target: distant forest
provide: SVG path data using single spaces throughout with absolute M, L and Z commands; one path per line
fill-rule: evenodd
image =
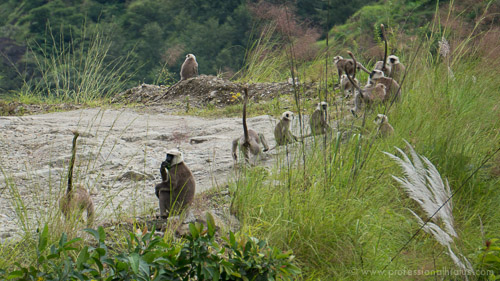
M 293 1 L 195 0 L 52 0 L 4 0 L 0 7 L 0 94 L 15 92 L 27 81 L 35 79 L 40 75 L 40 57 L 65 52 L 74 52 L 88 48 L 98 34 L 107 45 L 105 60 L 110 61 L 125 60 L 129 65 L 125 68 L 130 86 L 140 83 L 148 83 L 169 84 L 179 79 L 178 72 L 186 54 L 191 53 L 196 55 L 199 65 L 199 73 L 204 74 L 224 73 L 229 77 L 244 66 L 245 55 L 253 41 L 257 39 L 263 26 L 272 21 L 272 6 L 288 5 L 291 16 L 298 24 L 317 30 L 318 38 L 323 37 L 333 25 L 345 22 L 356 10 L 372 1 L 354 0 L 299 0 Z

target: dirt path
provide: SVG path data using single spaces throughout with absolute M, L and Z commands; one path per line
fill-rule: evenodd
M 76 182 L 84 184 L 90 190 L 96 206 L 98 217 L 108 219 L 117 218 L 125 213 L 136 215 L 155 212 L 157 207 L 157 200 L 154 194 L 154 186 L 160 179 L 158 170 L 167 150 L 178 146 L 184 153 L 185 161 L 191 169 L 196 179 L 197 192 L 201 192 L 213 186 L 224 184 L 231 175 L 233 162 L 231 156 L 231 141 L 242 132 L 241 118 L 206 119 L 188 116 L 170 116 L 167 109 L 158 107 L 150 109 L 148 114 L 130 109 L 117 110 L 87 109 L 21 117 L 0 117 L 0 208 L 0 240 L 11 237 L 21 223 L 18 219 L 23 211 L 36 224 L 42 224 L 49 217 L 57 212 L 58 204 L 57 200 L 65 189 L 66 171 L 70 156 L 72 134 L 71 130 L 78 130 L 81 135 L 78 143 L 76 169 Z M 271 147 L 274 146 L 273 128 L 276 120 L 268 115 L 248 119 L 249 127 L 254 128 L 264 133 Z

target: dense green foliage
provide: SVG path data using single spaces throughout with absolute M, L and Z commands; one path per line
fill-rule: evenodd
M 63 233 L 56 243 L 50 244 L 50 238 L 47 225 L 39 234 L 36 260 L 29 266 L 18 265 L 18 269 L 7 272 L 0 269 L 0 278 L 6 278 L 12 280 L 194 280 L 263 280 L 290 280 L 301 272 L 293 263 L 294 258 L 291 252 L 281 252 L 277 248 L 269 247 L 266 242 L 252 237 L 237 237 L 231 232 L 222 245 L 215 241 L 216 226 L 212 216 L 207 212 L 207 229 L 201 223 L 189 224 L 190 232 L 185 243 L 170 244 L 165 242 L 162 237 L 155 236 L 153 232 L 141 231 L 131 232 L 127 238 L 127 250 L 118 254 L 113 254 L 106 236 L 105 230 L 101 226 L 97 230 L 91 229 L 86 229 L 96 240 L 95 244 L 82 243 L 82 238 L 75 238 L 69 241 L 67 235 Z
M 226 73 L 229 77 L 243 67 L 247 50 L 256 38 L 261 26 L 269 21 L 260 19 L 260 15 L 253 15 L 248 6 L 256 5 L 258 1 L 237 0 L 233 1 L 208 1 L 202 0 L 190 1 L 168 0 L 101 1 L 97 0 L 81 1 L 58 0 L 52 1 L 40 1 L 30 0 L 18 1 L 10 0 L 0 4 L 0 94 L 5 95 L 8 90 L 19 90 L 23 84 L 23 80 L 40 79 L 44 74 L 36 60 L 37 56 L 43 57 L 61 53 L 63 45 L 67 47 L 64 51 L 70 52 L 74 49 L 82 49 L 85 54 L 89 44 L 98 33 L 111 43 L 106 51 L 105 64 L 127 58 L 125 71 L 122 76 L 127 82 L 124 86 L 134 86 L 142 82 L 160 84 L 168 84 L 179 79 L 179 71 L 186 54 L 193 53 L 197 57 L 200 73 L 207 74 Z M 304 21 L 325 31 L 328 7 L 324 0 L 290 2 L 294 12 Z M 354 4 L 336 0 L 332 0 L 328 27 L 344 21 L 365 2 L 357 0 Z M 103 76 L 108 75 L 104 69 Z

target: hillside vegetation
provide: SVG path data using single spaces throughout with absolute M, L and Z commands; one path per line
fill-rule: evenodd
M 171 84 L 179 79 L 180 66 L 189 52 L 195 54 L 199 63 L 199 72 L 205 74 L 223 74 L 230 78 L 243 67 L 247 50 L 259 36 L 260 27 L 266 23 L 276 9 L 262 9 L 266 4 L 259 1 L 207 1 L 203 0 L 189 1 L 167 0 L 102 1 L 98 0 L 77 1 L 61 0 L 52 1 L 10 0 L 0 3 L 0 95 L 11 95 L 10 90 L 18 91 L 23 85 L 23 81 L 34 83 L 43 80 L 42 90 L 66 87 L 77 92 L 81 81 L 70 81 L 68 85 L 57 85 L 75 75 L 87 76 L 92 75 L 113 76 L 118 62 L 121 67 L 119 78 L 123 83 L 119 89 L 112 89 L 101 94 L 105 96 L 141 83 Z M 325 18 L 326 4 L 322 0 L 289 2 L 290 13 L 296 13 L 302 27 L 316 27 L 320 33 L 327 29 Z M 328 23 L 329 27 L 343 22 L 367 1 L 351 1 L 349 5 L 338 0 L 332 0 L 332 19 Z M 55 69 L 51 64 L 60 53 L 71 56 L 60 62 L 69 69 Z M 95 72 L 83 73 L 87 65 L 97 64 L 103 65 Z M 47 76 L 59 75 L 59 79 Z M 95 49 L 100 51 L 98 58 Z
M 498 280 L 500 273 L 500 152 L 500 80 L 498 76 L 500 39 L 500 4 L 496 1 L 478 1 L 470 0 L 455 2 L 397 0 L 380 2 L 360 8 L 343 25 L 334 25 L 324 37 L 313 29 L 297 25 L 304 16 L 299 12 L 290 21 L 288 8 L 271 3 L 260 3 L 253 7 L 264 23 L 252 31 L 259 35 L 241 51 L 233 49 L 224 55 L 240 58 L 233 66 L 239 81 L 248 82 L 282 81 L 291 77 L 299 77 L 293 94 L 248 108 L 269 111 L 277 117 L 286 109 L 294 111 L 302 123 L 303 114 L 310 115 L 316 102 L 325 100 L 330 103 L 329 119 L 335 126 L 332 134 L 313 137 L 304 142 L 278 148 L 276 163 L 270 167 L 241 165 L 229 182 L 233 211 L 241 221 L 242 229 L 239 235 L 228 234 L 226 240 L 229 257 L 236 252 L 232 265 L 226 268 L 222 259 L 227 257 L 214 242 L 212 225 L 204 231 L 193 224 L 190 237 L 179 244 L 168 234 L 154 244 L 163 247 L 169 270 L 177 265 L 175 255 L 185 260 L 180 248 L 199 251 L 196 245 L 207 251 L 192 259 L 202 266 L 190 269 L 189 274 L 197 270 L 199 279 L 238 280 L 238 276 L 230 273 L 238 268 L 248 276 L 255 276 L 251 265 L 271 275 L 278 280 Z M 402 101 L 365 110 L 358 118 L 352 117 L 339 89 L 336 70 L 330 61 L 336 55 L 346 56 L 349 49 L 368 68 L 383 57 L 383 44 L 378 33 L 381 22 L 387 26 L 389 53 L 398 55 L 407 70 L 402 86 Z M 99 268 L 98 248 L 104 248 L 104 230 L 89 232 L 100 242 L 99 246 L 86 248 L 89 242 L 82 240 L 66 259 L 45 267 L 39 251 L 25 249 L 37 244 L 47 252 L 47 242 L 58 243 L 62 230 L 57 230 L 58 237 L 43 238 L 43 230 L 38 241 L 28 233 L 21 242 L 0 246 L 0 267 L 8 271 L 33 266 L 35 272 L 54 272 L 65 261 L 68 268 Z M 112 266 L 130 269 L 130 276 L 145 268 L 156 273 L 142 275 L 145 280 L 156 278 L 161 267 L 149 252 L 150 237 L 138 231 L 129 236 L 118 234 L 113 239 L 117 241 L 103 259 Z M 372 122 L 379 113 L 387 114 L 395 133 L 385 139 L 377 135 L 377 126 Z M 241 114 L 241 104 L 222 109 L 201 109 L 194 113 L 213 116 Z M 421 192 L 438 202 L 424 202 L 411 194 L 418 184 L 432 188 Z M 319 26 L 330 27 L 330 14 L 313 13 Z M 419 173 L 426 174 L 413 185 L 403 185 L 397 178 L 409 178 Z M 318 83 L 317 91 L 306 93 L 300 86 L 303 81 Z M 384 152 L 412 162 L 415 174 Z M 162 67 L 147 70 L 154 82 Z M 214 31 L 207 25 L 199 24 L 193 30 Z M 76 237 L 78 226 L 68 230 L 68 237 Z M 361 73 L 357 77 L 364 85 L 368 75 Z M 112 276 L 111 270 L 91 276 Z M 90 256 L 96 257 L 93 261 L 77 262 Z M 252 38 L 248 32 L 238 40 Z M 224 51 L 214 52 L 216 60 Z M 201 273 L 204 264 L 211 270 Z M 231 7 L 243 13 L 248 10 Z M 245 235 L 257 236 L 265 242 Z M 442 179 L 443 187 L 435 186 Z M 211 40 L 220 45 L 225 41 Z

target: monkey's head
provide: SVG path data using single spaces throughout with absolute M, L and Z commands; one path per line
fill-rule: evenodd
M 383 71 L 376 69 L 372 71 L 369 76 L 371 80 L 372 79 L 375 80 L 380 78 L 383 77 L 384 77 L 384 75 Z
M 290 121 L 293 120 L 294 116 L 294 113 L 290 111 L 285 111 L 282 115 L 282 120 L 286 120 Z
M 336 64 L 341 60 L 344 58 L 341 56 L 335 56 L 333 59 L 334 64 Z
M 375 124 L 379 125 L 383 123 L 388 123 L 388 117 L 386 115 L 382 114 L 377 114 L 377 115 L 374 121 Z
M 389 55 L 391 56 L 388 56 L 389 63 L 392 65 L 399 63 L 399 59 L 398 57 L 394 55 Z
M 195 61 L 196 61 L 196 57 L 192 54 L 187 54 L 186 56 L 186 60 L 190 60 L 191 59 Z
M 375 88 L 376 88 L 380 91 L 386 92 L 386 88 L 387 89 L 385 85 L 380 83 L 376 85 Z
M 328 103 L 323 101 L 317 104 L 317 108 L 315 109 L 319 110 L 323 110 L 326 111 L 328 106 Z
M 166 156 L 166 160 L 161 163 L 163 164 L 160 164 L 168 169 L 169 169 L 173 166 L 181 163 L 184 161 L 183 158 L 182 152 L 176 149 L 171 150 L 167 151 Z

